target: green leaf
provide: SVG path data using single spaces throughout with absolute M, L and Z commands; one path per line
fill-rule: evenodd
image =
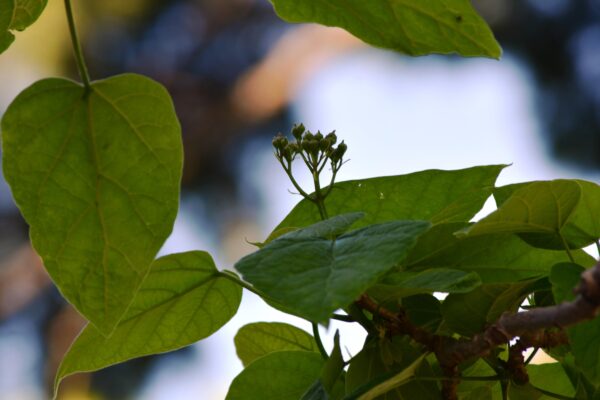
M 421 272 L 403 271 L 394 271 L 388 274 L 376 284 L 369 289 L 368 293 L 380 302 L 385 302 L 395 299 L 420 294 L 437 292 L 456 293 L 464 293 L 469 292 L 479 286 L 482 283 L 477 273 L 443 268 L 425 270 Z
M 567 244 L 572 249 L 581 248 L 593 243 L 600 237 L 600 186 L 590 182 L 578 180 L 556 180 L 552 181 L 540 181 L 514 185 L 498 190 L 495 194 L 500 207 L 494 212 L 466 230 L 461 234 L 476 235 L 484 235 L 492 233 L 519 233 L 521 237 L 529 243 L 537 247 L 552 249 L 564 249 Z
M 595 387 L 600 386 L 600 317 L 595 319 L 577 324 L 567 329 L 571 350 L 574 357 L 575 365 Z
M 3 170 L 17 204 L 29 224 L 32 243 L 44 261 L 44 265 L 64 296 L 105 335 L 110 334 L 133 299 L 157 252 L 170 233 L 177 212 L 182 165 L 182 149 L 180 127 L 169 95 L 161 85 L 143 76 L 126 74 L 93 83 L 89 95 L 80 85 L 66 79 L 45 79 L 34 84 L 22 92 L 9 107 L 2 121 L 3 141 Z
M 4 52 L 14 41 L 14 36 L 10 31 L 14 30 L 21 31 L 35 22 L 41 14 L 47 4 L 47 0 L 0 0 L 0 53 Z
M 574 397 L 575 393 L 575 390 L 564 369 L 560 363 L 547 363 L 537 365 L 529 364 L 527 367 L 530 383 L 536 387 L 567 397 Z M 551 399 L 551 397 L 543 396 L 542 399 Z
M 411 271 L 416 271 L 446 268 L 477 273 L 484 283 L 511 282 L 536 277 L 549 276 L 552 265 L 561 262 L 568 262 L 569 258 L 565 251 L 547 250 L 532 247 L 516 236 L 511 234 L 502 234 L 457 238 L 453 233 L 464 227 L 464 223 L 438 224 L 421 236 L 403 264 L 405 269 Z M 577 263 L 586 266 L 591 266 L 595 264 L 594 258 L 581 250 L 571 251 Z
M 468 294 L 450 294 L 442 304 L 442 312 L 445 326 L 464 336 L 471 336 L 482 331 L 487 325 L 497 320 L 506 311 L 513 312 L 517 310 L 527 294 L 531 292 L 536 280 L 530 280 L 511 284 L 491 284 L 483 285 Z
M 334 338 L 334 348 L 325 363 L 321 372 L 320 380 L 329 395 L 333 394 L 334 387 L 343 373 L 345 365 L 341 350 L 339 336 L 339 331 L 336 331 Z
M 570 301 L 576 297 L 573 292 L 575 287 L 578 285 L 581 279 L 581 275 L 585 268 L 577 264 L 569 263 L 558 263 L 551 268 L 550 281 L 552 285 L 552 291 L 556 304 L 559 304 L 564 301 Z
M 269 323 L 265 322 L 247 324 L 239 330 L 234 339 L 237 353 L 244 366 L 247 366 L 256 359 L 276 351 L 294 350 L 319 352 L 319 350 L 313 337 L 303 330 L 289 324 L 276 322 Z
M 501 390 L 499 380 L 479 381 L 461 380 L 457 389 L 457 391 L 461 400 L 498 400 L 502 399 L 501 394 Z M 471 377 L 491 377 L 497 375 L 495 371 L 482 359 L 479 359 L 459 373 L 462 375 L 460 376 Z
M 314 22 L 329 26 L 341 27 L 373 46 L 391 49 L 414 56 L 432 53 L 457 53 L 464 56 L 482 56 L 500 58 L 501 49 L 485 21 L 477 14 L 468 0 L 430 0 L 426 2 L 415 0 L 362 1 L 358 0 L 271 0 L 278 15 L 288 22 Z
M 435 296 L 427 294 L 422 294 L 403 298 L 401 303 L 402 307 L 406 312 L 409 320 L 414 324 L 427 329 L 432 332 L 436 331 L 442 319 L 441 310 L 441 303 Z
M 73 373 L 96 370 L 137 357 L 174 350 L 186 346 L 209 336 L 218 330 L 235 315 L 240 304 L 242 292 L 240 286 L 225 278 L 218 272 L 210 255 L 204 252 L 195 251 L 169 255 L 156 260 L 130 308 L 111 336 L 107 338 L 92 325 L 87 325 L 72 345 L 60 366 L 56 379 L 56 387 L 64 377 Z
M 373 225 L 346 233 L 333 240 L 303 235 L 304 230 L 297 231 L 275 240 L 256 252 L 241 259 L 234 267 L 243 274 L 244 279 L 273 299 L 303 317 L 312 321 L 326 321 L 332 312 L 348 305 L 383 275 L 397 264 L 414 244 L 417 237 L 428 229 L 430 224 L 423 221 L 394 221 L 388 223 Z
M 257 359 L 245 368 L 233 381 L 229 389 L 226 400 L 299 400 L 312 384 L 319 376 L 323 363 L 320 354 L 314 352 L 294 351 L 282 351 L 272 353 Z
M 365 216 L 353 226 L 356 228 L 394 220 L 428 220 L 434 223 L 469 221 L 481 208 L 492 192 L 496 178 L 505 165 L 491 165 L 451 171 L 435 170 L 428 170 L 405 175 L 382 177 L 360 180 L 354 180 L 337 183 L 325 202 L 329 215 L 336 215 L 354 212 L 364 212 Z M 313 224 L 321 220 L 318 210 L 313 203 L 305 199 L 298 203 L 290 213 L 275 229 L 273 234 L 279 230 L 290 227 L 299 228 Z

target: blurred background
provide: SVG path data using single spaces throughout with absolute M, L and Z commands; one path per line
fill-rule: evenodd
M 600 0 L 477 0 L 473 2 L 492 27 L 505 52 L 501 61 L 441 56 L 414 58 L 368 47 L 342 30 L 311 25 L 289 25 L 278 19 L 267 0 L 108 0 L 74 2 L 91 77 L 98 79 L 126 71 L 145 74 L 164 84 L 172 95 L 183 129 L 185 164 L 181 207 L 174 231 L 161 254 L 196 249 L 209 250 L 220 268 L 231 268 L 237 259 L 254 249 L 247 241 L 262 241 L 299 199 L 272 155 L 271 138 L 278 132 L 288 132 L 294 123 L 303 122 L 309 130 L 334 131 L 349 145 L 347 164 L 340 170 L 339 180 L 406 173 L 429 168 L 456 169 L 480 164 L 513 163 L 500 177 L 500 185 L 524 180 L 575 177 L 600 181 Z M 47 399 L 57 364 L 84 322 L 60 297 L 28 242 L 27 226 L 17 212 L 6 184 L 0 178 L 0 400 Z M 64 381 L 60 399 L 224 399 L 230 381 L 241 369 L 232 340 L 239 326 L 252 321 L 289 321 L 308 330 L 308 323 L 280 314 L 246 292 L 238 315 L 212 338 L 174 353 L 138 359 L 91 374 L 79 374 Z M 0 57 L 0 115 L 19 92 L 36 80 L 49 76 L 77 77 L 70 47 L 62 0 L 51 0 L 39 21 L 18 37 L 12 47 Z M 355 354 L 364 338 L 361 332 L 338 323 L 323 331 L 328 348 L 333 330 L 341 329 L 346 354 Z M 309 189 L 308 175 L 297 177 Z

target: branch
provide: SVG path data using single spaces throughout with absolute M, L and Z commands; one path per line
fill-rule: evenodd
M 364 293 L 355 304 L 386 321 L 386 329 L 389 334 L 407 335 L 434 353 L 446 375 L 452 378 L 456 377 L 457 365 L 472 359 L 486 356 L 496 347 L 505 344 L 518 337 L 520 341 L 511 348 L 511 359 L 509 363 L 512 374 L 518 381 L 527 382 L 528 378 L 526 372 L 522 352 L 529 347 L 549 348 L 568 343 L 568 338 L 563 328 L 594 318 L 600 313 L 600 261 L 596 266 L 583 272 L 579 284 L 574 290 L 576 298 L 572 301 L 553 306 L 536 308 L 515 314 L 505 313 L 493 324 L 480 333 L 471 338 L 456 338 L 433 334 L 411 323 L 402 309 L 398 314 L 384 308 Z M 443 385 L 443 398 L 448 400 L 456 398 L 456 385 Z

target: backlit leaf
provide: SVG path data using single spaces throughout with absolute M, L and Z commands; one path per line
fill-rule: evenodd
M 233 381 L 229 389 L 226 400 L 298 400 L 311 386 L 319 376 L 323 363 L 320 353 L 300 351 L 281 351 L 272 353 L 257 359 L 245 368 Z
M 0 0 L 0 54 L 4 51 L 11 45 L 14 40 L 14 36 L 11 31 L 16 30 L 20 32 L 35 22 L 41 14 L 47 4 L 47 0 Z
M 174 350 L 188 345 L 209 336 L 220 328 L 235 315 L 241 300 L 241 287 L 220 275 L 208 253 L 198 251 L 168 255 L 156 260 L 126 315 L 109 338 L 105 337 L 91 323 L 84 329 L 72 345 L 62 362 L 56 378 L 57 386 L 62 378 L 73 373 L 96 370 L 137 357 Z
M 319 350 L 313 337 L 303 330 L 294 326 L 285 323 L 275 322 L 259 322 L 242 326 L 234 338 L 237 354 L 245 367 L 256 359 L 273 352 L 290 350 L 311 351 L 318 352 Z
M 476 12 L 468 0 L 429 0 L 425 2 L 417 0 L 384 0 L 380 1 L 340 0 L 271 0 L 277 13 L 285 20 L 291 22 L 315 22 L 329 26 L 342 27 L 371 45 L 387 48 L 411 55 L 422 55 L 432 53 L 456 53 L 466 56 L 483 56 L 500 58 L 501 50 L 486 22 Z
M 67 299 L 104 334 L 110 334 L 129 305 L 146 274 L 157 252 L 171 231 L 177 211 L 182 164 L 182 149 L 180 127 L 169 95 L 162 86 L 146 77 L 126 74 L 93 83 L 89 94 L 77 83 L 63 79 L 45 79 L 34 84 L 22 92 L 9 107 L 2 120 L 3 170 L 17 204 L 30 227 L 31 240 L 53 280 Z
M 498 189 L 496 196 L 500 205 L 497 210 L 461 233 L 471 236 L 495 233 L 519 233 L 521 237 L 529 243 L 537 247 L 553 249 L 564 249 L 567 244 L 571 250 L 584 247 L 596 241 L 600 236 L 600 186 L 594 183 L 580 180 L 553 180 L 518 184 Z
M 301 316 L 313 321 L 326 321 L 332 312 L 351 303 L 380 277 L 396 265 L 406 254 L 414 244 L 417 237 L 431 227 L 429 223 L 422 221 L 393 221 L 385 223 L 373 225 L 346 233 L 333 240 L 307 236 L 300 230 L 274 240 L 258 251 L 241 259 L 235 266 L 245 279 L 270 297 Z

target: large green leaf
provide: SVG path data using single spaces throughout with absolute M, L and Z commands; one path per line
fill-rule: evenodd
M 315 352 L 295 351 L 282 351 L 272 353 L 257 359 L 245 368 L 233 381 L 229 389 L 226 400 L 298 400 L 310 388 L 312 383 L 319 377 L 323 362 L 321 355 Z
M 276 351 L 288 351 L 293 350 L 318 352 L 319 350 L 313 337 L 303 330 L 294 326 L 284 323 L 274 322 L 270 323 L 264 322 L 259 322 L 242 326 L 234 338 L 237 354 L 245 367 L 258 358 Z
M 449 328 L 453 331 L 465 336 L 471 336 L 482 331 L 487 325 L 495 321 L 505 312 L 516 312 L 527 294 L 530 293 L 536 281 L 530 280 L 511 284 L 493 284 L 483 285 L 468 294 L 450 294 L 442 304 L 442 313 L 445 327 Z
M 528 278 L 548 276 L 553 264 L 570 261 L 565 251 L 539 249 L 531 246 L 513 234 L 500 234 L 458 238 L 453 233 L 462 228 L 465 224 L 453 223 L 436 225 L 418 239 L 416 246 L 412 249 L 403 264 L 405 269 L 411 271 L 429 270 L 443 268 L 448 268 L 470 272 L 476 272 L 484 283 L 503 282 L 512 282 Z M 596 261 L 583 250 L 571 251 L 577 263 L 586 266 L 593 266 Z
M 14 36 L 11 31 L 16 30 L 20 32 L 35 22 L 46 6 L 47 0 L 0 0 L 0 54 L 4 51 L 11 45 L 14 40 Z
M 368 293 L 380 302 L 386 302 L 390 300 L 420 294 L 437 292 L 454 293 L 465 293 L 471 291 L 481 284 L 481 280 L 476 273 L 444 268 L 427 269 L 421 272 L 403 271 L 395 271 L 388 274 L 376 284 L 369 289 Z
M 469 0 L 429 0 L 425 2 L 417 0 L 388 0 L 372 1 L 350 0 L 271 0 L 278 15 L 290 22 L 315 22 L 329 26 L 342 27 L 371 45 L 391 49 L 412 55 L 422 55 L 432 53 L 456 53 L 466 56 L 482 56 L 500 58 L 501 50 L 486 22 L 476 13 Z
M 385 223 L 373 225 L 346 233 L 333 240 L 303 235 L 301 230 L 274 240 L 258 251 L 240 260 L 235 266 L 245 279 L 273 299 L 301 316 L 313 321 L 326 321 L 332 312 L 351 303 L 380 277 L 396 265 L 406 254 L 414 244 L 417 238 L 431 226 L 427 221 L 393 221 Z
M 554 180 L 512 185 L 508 187 L 498 189 L 495 195 L 500 206 L 497 210 L 463 232 L 470 236 L 494 233 L 519 233 L 524 240 L 537 247 L 553 249 L 564 249 L 567 245 L 572 249 L 582 248 L 596 241 L 600 236 L 600 186 L 590 182 L 578 180 Z
M 355 228 L 388 221 L 405 219 L 416 220 L 428 220 L 434 223 L 469 221 L 481 208 L 492 192 L 496 178 L 505 165 L 491 165 L 451 171 L 435 170 L 428 170 L 405 175 L 382 177 L 360 180 L 354 180 L 337 183 L 325 202 L 329 215 L 336 215 L 355 212 L 365 212 L 365 217 L 355 223 Z M 275 228 L 274 232 L 287 228 L 301 228 L 322 220 L 314 204 L 305 199 L 299 202 L 283 221 Z
M 32 243 L 42 258 L 45 266 L 64 296 L 104 334 L 110 334 L 129 305 L 146 274 L 157 252 L 170 233 L 177 212 L 182 164 L 182 149 L 180 127 L 169 95 L 161 85 L 143 76 L 126 74 L 93 83 L 91 92 L 87 93 L 82 86 L 66 79 L 45 79 L 34 84 L 21 93 L 9 107 L 2 121 L 3 141 L 3 170 L 17 204 L 29 224 Z
M 57 385 L 64 376 L 79 372 L 96 370 L 137 357 L 174 350 L 189 345 L 214 333 L 235 315 L 241 300 L 241 287 L 221 275 L 215 267 L 213 260 L 208 253 L 198 251 L 168 255 L 156 260 L 127 313 L 110 337 L 105 337 L 90 323 L 78 337 L 63 360 L 56 377 Z

